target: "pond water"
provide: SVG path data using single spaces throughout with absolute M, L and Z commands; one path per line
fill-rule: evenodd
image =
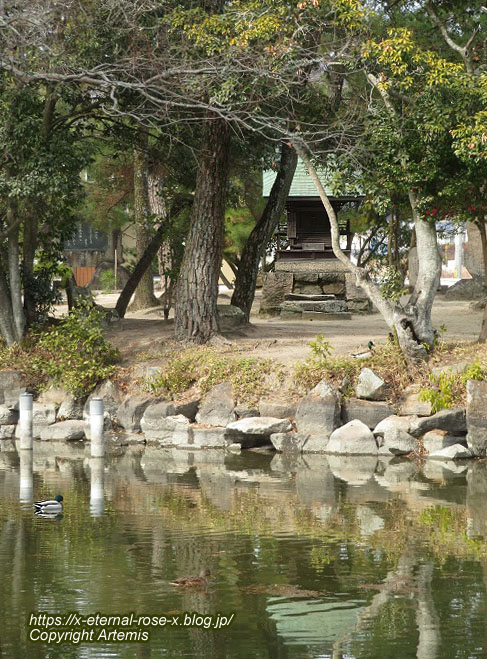
M 0 441 L 0 656 L 10 659 L 41 658 L 175 657 L 382 658 L 484 657 L 487 653 L 487 466 L 484 462 L 450 463 L 313 456 L 291 458 L 269 453 L 246 452 L 238 455 L 215 451 L 190 452 L 146 446 L 119 447 L 104 459 L 91 459 L 85 446 L 35 442 L 34 453 L 18 452 L 11 441 Z M 31 500 L 57 495 L 64 494 L 63 517 L 52 519 L 35 517 Z M 92 642 L 75 643 L 76 635 L 61 643 L 31 642 L 47 631 L 60 634 L 85 630 Z M 207 583 L 180 588 L 169 583 L 182 575 L 196 575 L 206 567 L 212 572 Z M 96 614 L 128 618 L 109 622 L 88 619 Z M 63 618 L 50 623 L 38 617 L 45 612 Z M 148 616 L 157 616 L 157 626 L 148 626 Z M 199 615 L 200 626 L 185 626 Z M 115 643 L 112 635 L 121 632 L 123 638 Z M 138 635 L 139 640 L 129 640 L 128 632 Z

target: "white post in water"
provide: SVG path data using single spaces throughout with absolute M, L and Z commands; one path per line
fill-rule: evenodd
M 20 449 L 33 449 L 33 398 L 32 394 L 24 393 L 19 396 L 19 431 L 20 443 L 19 445 Z
M 103 457 L 105 453 L 104 448 L 104 406 L 102 398 L 92 398 L 90 402 L 90 422 L 91 444 L 91 457 Z

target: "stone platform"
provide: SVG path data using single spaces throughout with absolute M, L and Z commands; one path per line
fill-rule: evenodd
M 309 261 L 277 261 L 275 272 L 265 274 L 260 310 L 259 314 L 271 316 L 281 316 L 287 318 L 318 320 L 321 316 L 324 320 L 331 319 L 328 314 L 338 315 L 338 319 L 348 319 L 352 313 L 370 313 L 372 307 L 363 290 L 355 284 L 354 275 L 346 270 L 343 264 L 334 258 Z M 312 318 L 307 314 L 313 314 Z

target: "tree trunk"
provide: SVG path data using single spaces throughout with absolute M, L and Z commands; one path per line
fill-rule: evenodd
M 222 257 L 225 211 L 225 203 L 230 137 L 229 127 L 225 122 L 209 112 L 205 122 L 191 223 L 177 285 L 175 316 L 175 334 L 178 339 L 201 343 L 207 342 L 218 330 L 217 304 L 219 275 Z
M 150 240 L 148 225 L 148 219 L 150 214 L 148 181 L 147 134 L 140 131 L 140 141 L 134 150 L 134 207 L 136 242 L 136 255 L 138 263 L 144 255 Z M 158 302 L 154 295 L 152 268 L 145 268 L 135 291 L 135 297 L 130 310 L 139 310 L 156 306 Z
M 23 308 L 22 293 L 22 285 L 20 271 L 19 229 L 16 227 L 9 232 L 8 241 L 8 263 L 11 305 L 13 317 L 13 325 L 15 332 L 15 337 L 16 341 L 20 341 L 23 337 L 25 329 L 25 317 Z M 16 215 L 13 207 L 10 202 L 7 202 L 7 220 L 10 226 L 14 226 L 16 219 Z
M 34 261 L 37 244 L 37 217 L 34 212 L 27 210 L 25 214 L 23 229 L 23 273 L 24 295 L 24 310 L 26 322 L 28 327 L 35 323 L 37 319 L 35 305 L 35 301 L 30 288 L 30 283 L 33 279 L 34 275 Z
M 441 264 L 437 247 L 435 226 L 424 221 L 413 207 L 420 265 L 417 285 L 413 294 L 412 313 L 409 313 L 383 296 L 379 287 L 364 269 L 354 265 L 341 249 L 339 243 L 339 228 L 335 212 L 312 163 L 309 158 L 305 149 L 300 142 L 294 141 L 294 147 L 304 163 L 319 194 L 330 221 L 333 252 L 338 260 L 343 263 L 347 270 L 355 275 L 356 284 L 362 287 L 368 297 L 377 308 L 390 328 L 394 331 L 406 360 L 410 363 L 415 363 L 426 359 L 428 353 L 424 343 L 432 348 L 434 335 L 431 325 L 431 307 L 439 280 Z M 412 192 L 410 198 L 412 204 L 416 201 Z
M 157 253 L 164 236 L 164 227 L 161 225 L 148 244 L 143 255 L 138 261 L 131 275 L 123 289 L 117 301 L 115 308 L 120 318 L 124 317 L 133 294 L 142 278 L 151 265 Z M 158 303 L 156 298 L 156 304 Z
M 8 347 L 12 345 L 16 342 L 16 332 L 13 320 L 13 315 L 9 289 L 6 275 L 2 267 L 0 271 L 0 332 Z
M 484 272 L 484 285 L 487 285 L 487 235 L 485 219 L 484 221 L 479 220 L 476 224 L 479 229 L 481 240 L 482 251 Z M 487 340 L 487 303 L 484 308 L 481 328 L 478 340 L 481 344 Z
M 410 190 L 409 197 L 413 215 L 416 238 L 418 261 L 418 275 L 412 296 L 409 302 L 414 319 L 413 324 L 414 332 L 418 341 L 427 345 L 432 349 L 434 342 L 434 331 L 432 326 L 431 313 L 433 303 L 440 283 L 441 271 L 441 259 L 438 248 L 435 222 L 423 219 L 417 211 L 417 199 L 415 193 Z
M 231 300 L 231 304 L 240 308 L 245 314 L 247 321 L 249 320 L 252 304 L 254 299 L 259 262 L 268 244 L 283 213 L 297 164 L 297 153 L 293 148 L 283 143 L 281 147 L 281 157 L 279 169 L 271 190 L 267 204 L 258 222 L 250 234 L 242 253 L 235 282 L 235 288 Z

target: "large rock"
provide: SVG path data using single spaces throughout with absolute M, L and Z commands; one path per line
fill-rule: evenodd
M 268 417 L 251 417 L 238 420 L 227 425 L 226 430 L 226 438 L 231 442 L 241 444 L 242 448 L 247 448 L 267 444 L 272 433 L 284 433 L 290 431 L 292 427 L 288 420 Z
M 190 444 L 191 434 L 190 423 L 186 416 L 181 415 L 164 417 L 159 419 L 158 428 L 144 431 L 145 435 L 148 440 L 158 440 L 162 446 L 186 446 Z
M 433 430 L 426 433 L 425 434 L 422 439 L 424 450 L 429 453 L 436 452 L 455 444 L 466 444 L 466 438 L 463 436 L 452 435 L 445 430 Z
M 238 419 L 251 417 L 255 417 L 260 415 L 259 408 L 243 404 L 235 406 L 235 414 Z M 266 416 L 279 416 L 274 414 L 267 414 Z
M 141 430 L 149 437 L 153 432 L 157 433 L 159 430 L 164 419 L 169 416 L 174 416 L 176 415 L 174 403 L 167 401 L 157 401 L 147 405 L 141 418 L 140 423 Z
M 260 306 L 259 313 L 263 315 L 279 315 L 280 311 L 280 305 L 285 299 L 287 294 L 291 293 L 293 289 L 294 277 L 291 272 L 276 272 L 267 273 L 264 278 L 261 301 Z
M 210 428 L 206 427 L 199 427 L 195 425 L 191 427 L 191 432 L 190 443 L 196 448 L 219 447 L 225 447 L 229 444 L 225 437 L 226 433 L 225 428 L 219 427 Z
M 297 404 L 292 402 L 286 402 L 274 400 L 265 400 L 263 399 L 259 401 L 259 412 L 262 417 L 272 417 L 284 419 L 289 418 L 294 418 L 297 410 Z
M 68 394 L 64 399 L 61 404 L 58 411 L 58 419 L 65 420 L 79 420 L 83 419 L 84 408 L 86 401 L 85 397 L 76 399 L 72 394 Z
M 48 441 L 50 440 L 63 441 L 63 440 L 70 441 L 83 439 L 85 436 L 85 424 L 83 420 L 68 420 L 43 427 L 40 431 L 40 439 Z
M 465 408 L 460 407 L 456 408 L 445 409 L 429 417 L 416 418 L 411 421 L 409 429 L 409 433 L 416 437 L 419 437 L 429 431 L 437 429 L 442 430 L 446 430 L 453 434 L 463 434 L 467 431 L 466 416 Z
M 33 404 L 33 426 L 46 426 L 54 423 L 56 420 L 57 407 L 55 403 L 38 403 L 36 400 Z
M 220 426 L 226 426 L 237 418 L 234 410 L 235 406 L 232 382 L 226 382 L 215 386 L 209 391 L 203 399 L 196 417 L 196 422 L 203 425 Z
M 40 393 L 36 400 L 40 403 L 54 403 L 60 406 L 66 397 L 70 395 L 68 391 L 63 388 L 52 385 Z
M 288 420 L 270 417 L 247 417 L 231 423 L 226 426 L 227 435 L 234 436 L 239 434 L 269 436 L 274 433 L 281 433 L 290 431 L 292 426 Z
M 340 428 L 336 429 L 331 435 L 326 449 L 328 453 L 356 455 L 377 454 L 378 448 L 373 434 L 367 425 L 358 420 L 352 420 Z
M 476 277 L 472 279 L 461 279 L 447 289 L 444 297 L 448 300 L 456 300 L 460 301 L 480 299 L 486 296 L 487 292 L 484 279 L 479 277 Z
M 0 426 L 12 425 L 18 422 L 19 415 L 18 411 L 13 409 L 6 405 L 0 405 Z
M 356 396 L 359 398 L 378 401 L 384 400 L 386 397 L 386 385 L 383 379 L 378 376 L 370 368 L 363 368 L 359 375 L 358 382 L 356 389 Z
M 373 429 L 384 419 L 394 414 L 394 409 L 386 403 L 382 402 L 357 399 L 352 398 L 344 402 L 342 409 L 342 419 L 344 423 L 357 419 L 361 421 L 371 429 Z
M 0 428 L 0 440 L 5 439 L 11 439 L 15 436 L 16 426 L 14 425 L 1 425 Z
M 117 423 L 126 430 L 132 432 L 138 432 L 142 429 L 140 423 L 146 409 L 152 401 L 150 397 L 139 397 L 127 396 L 117 409 L 116 416 Z
M 421 416 L 430 416 L 432 412 L 432 404 L 428 401 L 424 401 L 420 399 L 421 396 L 419 392 L 414 390 L 406 390 L 405 394 L 402 398 L 400 403 L 399 414 L 402 416 L 414 415 Z
M 417 439 L 404 430 L 396 427 L 387 430 L 382 437 L 378 437 L 379 449 L 379 454 L 384 455 L 391 455 L 395 456 L 406 455 L 417 451 L 418 445 Z
M 14 406 L 18 409 L 18 401 L 20 394 L 25 393 L 26 392 L 25 377 L 22 373 L 12 370 L 8 370 L 4 371 L 0 371 L 0 404 L 4 404 L 8 406 Z
M 96 388 L 90 395 L 86 401 L 84 408 L 83 415 L 85 419 L 89 418 L 90 411 L 90 402 L 93 397 L 102 398 L 104 405 L 104 416 L 109 417 L 112 422 L 116 419 L 116 415 L 119 407 L 122 401 L 122 395 L 120 391 L 111 380 L 106 380 L 96 387 Z
M 452 460 L 459 459 L 464 459 L 473 457 L 472 452 L 467 448 L 461 444 L 454 444 L 450 446 L 434 452 L 430 453 L 428 457 L 432 459 Z
M 219 326 L 220 330 L 230 330 L 241 327 L 247 324 L 249 324 L 243 311 L 239 308 L 230 304 L 218 304 L 217 309 Z
M 182 415 L 187 417 L 191 421 L 195 421 L 196 416 L 200 403 L 200 398 L 195 398 L 182 402 L 178 402 L 174 401 L 172 404 L 174 408 L 173 415 Z
M 417 417 L 403 417 L 395 415 L 391 415 L 378 423 L 376 427 L 373 430 L 374 435 L 383 437 L 388 430 L 393 429 L 400 429 L 406 432 L 409 432 L 410 425 Z
M 337 391 L 326 381 L 322 379 L 301 401 L 298 406 L 296 414 L 296 427 L 298 432 L 302 434 L 309 435 L 329 436 L 340 423 L 340 400 Z
M 329 435 L 309 435 L 293 432 L 280 433 L 272 434 L 270 438 L 273 445 L 276 450 L 282 453 L 292 454 L 303 453 L 322 453 L 326 452 L 327 447 L 329 440 Z
M 487 381 L 467 380 L 467 395 L 466 420 L 468 432 L 467 437 L 467 443 L 468 447 L 474 456 L 487 457 Z

